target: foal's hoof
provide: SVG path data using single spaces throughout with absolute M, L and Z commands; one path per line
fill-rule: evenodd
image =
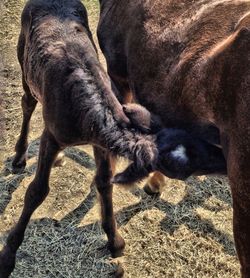
M 124 270 L 121 265 L 122 264 L 118 263 L 117 268 L 113 274 L 112 277 L 116 278 L 120 278 L 124 277 Z
M 117 236 L 114 243 L 110 243 L 108 242 L 107 246 L 110 252 L 111 252 L 111 256 L 114 258 L 120 257 L 123 256 L 124 249 L 125 247 L 125 243 L 124 239 L 120 236 Z
M 63 152 L 60 152 L 57 157 L 53 164 L 53 167 L 63 167 L 66 163 L 65 159 L 64 158 L 65 156 Z
M 26 162 L 25 160 L 20 162 L 21 161 L 15 161 L 15 158 L 14 161 L 12 163 L 12 173 L 14 174 L 18 174 L 23 173 L 26 166 Z M 1 278 L 1 275 L 0 277 Z
M 15 265 L 15 255 L 8 251 L 7 247 L 3 247 L 5 248 L 0 252 L 0 278 L 8 278 L 14 269 Z
M 162 192 L 157 191 L 159 192 L 155 191 L 153 191 L 151 187 L 147 184 L 146 184 L 143 189 L 144 189 L 145 193 L 146 193 L 151 196 L 154 197 L 160 197 L 161 193 Z
M 126 188 L 130 188 L 134 186 L 134 182 L 131 182 L 127 177 L 122 174 L 124 173 L 119 173 L 117 174 L 113 177 L 111 179 L 111 183 L 114 183 L 120 186 L 122 186 Z

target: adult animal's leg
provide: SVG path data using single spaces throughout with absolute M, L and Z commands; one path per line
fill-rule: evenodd
M 241 265 L 242 278 L 250 278 L 250 173 L 249 169 L 250 161 L 250 153 L 249 149 L 250 143 L 250 138 L 246 138 L 247 136 L 246 132 L 243 131 L 244 134 L 231 135 L 229 145 L 227 151 L 228 174 L 231 187 L 233 202 L 233 228 L 236 248 Z
M 112 158 L 108 152 L 98 147 L 94 147 L 94 152 L 97 170 L 95 180 L 96 185 L 98 192 L 100 196 L 101 210 L 102 222 L 102 226 L 108 238 L 108 247 L 113 257 L 117 257 L 121 255 L 123 250 L 125 246 L 125 243 L 123 239 L 119 234 L 117 230 L 116 223 L 114 216 L 113 209 L 113 203 L 112 198 L 113 186 L 110 181 L 112 177 Z
M 49 132 L 45 130 L 41 138 L 41 142 L 40 147 L 38 164 L 36 174 L 34 180 L 30 184 L 25 195 L 24 206 L 23 210 L 18 222 L 9 235 L 7 239 L 7 242 L 0 254 L 0 278 L 7 278 L 13 270 L 15 265 L 15 259 L 17 250 L 23 241 L 25 230 L 32 214 L 36 209 L 45 199 L 49 192 L 49 178 L 52 165 L 60 149 L 59 146 L 53 137 Z
M 116 95 L 119 100 L 122 104 L 126 104 L 132 102 L 133 98 L 133 96 L 129 86 L 129 84 L 126 78 L 122 78 L 113 73 L 109 70 L 108 69 L 109 77 L 110 75 L 112 81 L 113 91 L 116 92 Z

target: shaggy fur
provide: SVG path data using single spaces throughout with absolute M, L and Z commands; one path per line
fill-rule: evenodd
M 149 169 L 147 173 L 138 170 L 135 163 L 131 164 L 124 172 L 116 175 L 112 180 L 115 183 L 130 185 L 141 178 L 143 178 L 151 172 L 156 170 L 160 171 L 170 178 L 180 179 L 183 180 L 192 175 L 225 174 L 226 174 L 226 162 L 221 148 L 208 143 L 208 142 L 192 135 L 183 130 L 163 127 L 159 118 L 151 113 L 145 108 L 137 104 L 133 103 L 131 104 L 123 105 L 124 111 L 129 118 L 134 127 L 139 129 L 143 132 L 153 133 L 157 133 L 157 145 L 161 155 L 154 168 Z
M 117 230 L 113 212 L 111 179 L 112 175 L 112 163 L 110 153 L 126 157 L 134 161 L 138 169 L 146 169 L 154 167 L 158 158 L 156 136 L 143 134 L 133 129 L 127 128 L 129 121 L 111 88 L 111 81 L 99 63 L 96 51 L 88 25 L 87 12 L 79 0 L 29 0 L 23 10 L 21 22 L 21 31 L 18 44 L 18 58 L 23 72 L 23 86 L 25 93 L 22 99 L 23 117 L 22 130 L 16 146 L 16 153 L 13 163 L 13 172 L 21 172 L 26 164 L 27 139 L 30 119 L 38 101 L 42 103 L 45 127 L 41 139 L 37 171 L 34 179 L 30 184 L 26 193 L 24 207 L 20 219 L 7 238 L 7 242 L 0 254 L 0 278 L 7 278 L 14 269 L 16 253 L 23 240 L 26 227 L 33 212 L 45 199 L 49 191 L 49 179 L 51 168 L 59 152 L 68 146 L 83 144 L 93 144 L 97 170 L 95 181 L 100 196 L 102 219 L 102 226 L 108 237 L 108 246 L 113 256 L 117 256 L 121 254 L 125 244 Z

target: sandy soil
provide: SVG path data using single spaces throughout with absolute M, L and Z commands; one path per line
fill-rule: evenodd
M 227 180 L 220 177 L 200 177 L 181 182 L 166 180 L 164 191 L 161 197 L 157 199 L 150 198 L 142 190 L 143 183 L 130 192 L 115 187 L 114 202 L 119 229 L 126 242 L 125 256 L 119 259 L 125 269 L 126 277 L 172 277 L 195 277 L 200 278 L 223 277 L 228 278 L 239 277 L 239 265 L 235 253 L 232 232 L 232 208 L 230 192 Z M 16 267 L 11 277 L 16 278 L 66 278 L 111 277 L 116 267 L 105 247 L 106 239 L 99 222 L 99 207 L 95 190 L 90 188 L 95 171 L 95 166 L 91 147 L 68 148 L 66 152 L 66 166 L 53 169 L 51 177 L 51 190 L 49 196 L 34 214 L 27 230 L 25 239 L 18 253 Z M 27 168 L 22 175 L 11 174 L 11 161 L 14 154 L 14 146 L 20 131 L 21 117 L 20 101 L 22 94 L 20 69 L 16 57 L 16 47 L 19 28 L 20 13 L 26 0 L 1 0 L 0 5 L 0 85 L 3 110 L 1 121 L 5 120 L 5 131 L 0 146 L 1 155 L 0 184 L 0 249 L 4 243 L 9 230 L 16 222 L 21 212 L 25 192 L 34 175 L 37 163 L 37 155 L 42 127 L 41 106 L 35 111 L 31 124 L 30 141 Z M 98 5 L 96 0 L 86 0 L 91 26 L 94 33 L 98 15 Z

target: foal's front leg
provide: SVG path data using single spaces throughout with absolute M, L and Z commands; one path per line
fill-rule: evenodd
M 59 146 L 53 137 L 49 132 L 45 130 L 41 138 L 39 157 L 37 169 L 36 174 L 34 180 L 30 184 L 27 190 L 25 197 L 23 210 L 18 222 L 9 235 L 7 239 L 7 242 L 0 254 L 0 277 L 5 278 L 9 277 L 14 268 L 15 264 L 15 259 L 17 250 L 23 241 L 25 230 L 32 214 L 35 210 L 44 200 L 48 194 L 49 190 L 49 177 L 52 165 L 60 149 Z
M 100 195 L 101 210 L 102 220 L 102 226 L 108 238 L 108 247 L 113 257 L 117 257 L 122 255 L 123 250 L 125 246 L 125 243 L 123 239 L 119 234 L 116 227 L 116 222 L 114 216 L 113 209 L 112 194 L 113 190 L 113 186 L 110 181 L 112 177 L 112 164 L 111 157 L 108 152 L 101 149 L 97 147 L 94 147 L 94 152 L 97 170 L 95 180 L 97 189 Z

